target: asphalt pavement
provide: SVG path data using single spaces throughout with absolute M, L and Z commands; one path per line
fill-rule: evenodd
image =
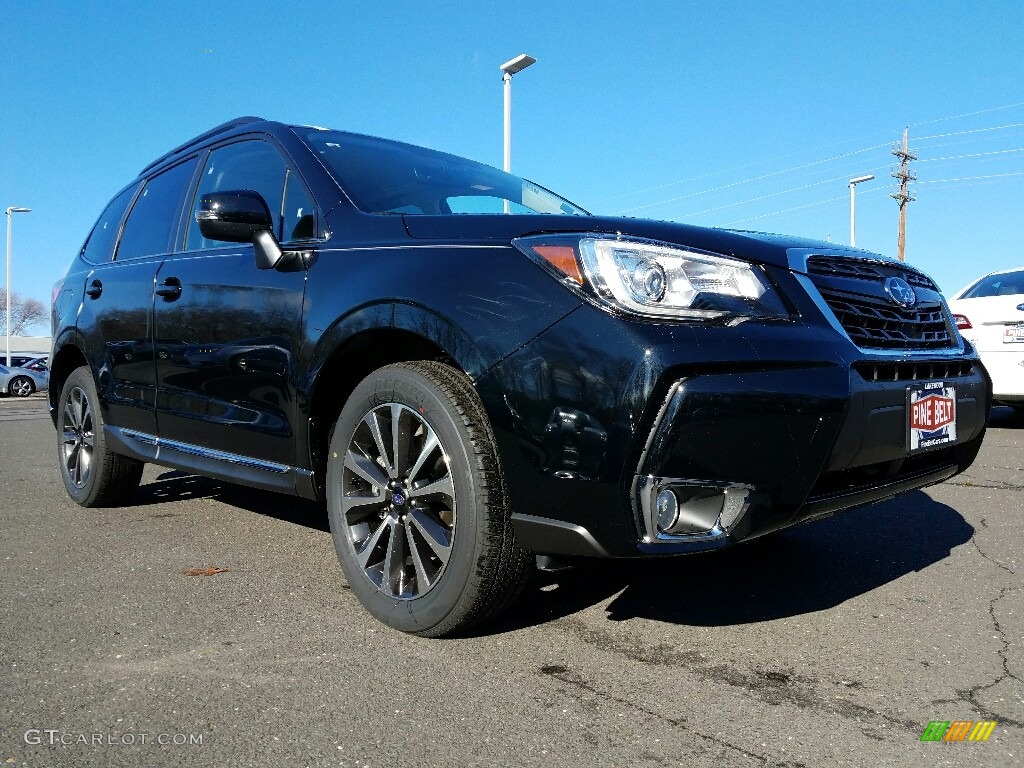
M 80 509 L 66 497 L 56 469 L 55 435 L 42 396 L 0 400 L 0 765 L 47 766 L 700 766 L 1024 766 L 1024 418 L 997 408 L 979 460 L 969 472 L 935 487 L 721 552 L 654 563 L 605 563 L 538 578 L 507 617 L 466 639 L 428 640 L 405 636 L 378 624 L 359 608 L 336 561 L 324 511 L 315 504 L 148 466 L 133 506 L 114 509 Z M 930 721 L 996 721 L 985 742 L 921 742 Z

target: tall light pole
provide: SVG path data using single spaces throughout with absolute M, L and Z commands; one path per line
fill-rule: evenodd
M 536 59 L 526 54 L 522 54 L 503 64 L 500 68 L 503 73 L 504 93 L 504 155 L 503 168 L 505 172 L 511 172 L 511 83 L 513 75 L 536 63 Z
M 7 219 L 6 244 L 6 324 L 5 328 L 6 334 L 6 363 L 9 368 L 11 361 L 10 341 L 11 331 L 11 303 L 12 299 L 11 280 L 11 258 L 12 236 L 12 218 L 14 213 L 28 212 L 32 209 L 21 207 L 7 207 L 6 212 Z
M 850 179 L 849 183 L 850 195 L 850 243 L 851 247 L 855 247 L 855 188 L 857 184 L 875 179 L 875 175 L 865 175 Z

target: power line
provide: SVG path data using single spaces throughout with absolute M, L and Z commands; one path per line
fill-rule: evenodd
M 968 117 L 1024 106 L 1024 102 L 990 108 L 948 117 L 939 118 L 927 121 L 909 124 L 915 127 Z
M 982 157 L 1023 152 L 1024 148 L 1009 149 L 986 152 L 965 154 L 952 156 L 933 158 L 928 158 L 920 159 L 919 162 L 928 162 L 963 159 L 967 158 Z
M 675 217 L 677 219 L 688 218 L 729 208 L 756 202 L 816 187 L 841 181 L 846 181 L 849 177 L 849 173 L 844 175 L 788 189 L 770 193 L 745 200 L 727 204 L 691 213 L 681 214 Z M 884 167 L 866 169 L 872 171 L 882 171 Z
M 656 202 L 633 207 L 619 211 L 620 215 L 676 201 L 742 185 L 819 165 L 888 146 L 888 144 L 880 144 L 822 160 L 815 161 L 801 165 L 722 185 Z
M 953 182 L 959 182 L 979 180 L 986 179 L 984 180 L 1011 177 L 1024 176 L 1024 171 L 1020 172 L 1011 172 L 1007 173 L 983 175 L 945 179 L 929 180 L 919 181 L 920 184 L 933 184 Z

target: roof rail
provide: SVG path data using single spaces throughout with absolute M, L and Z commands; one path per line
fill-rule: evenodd
M 263 122 L 264 118 L 253 116 L 243 116 L 228 121 L 195 137 L 163 155 L 144 167 L 140 173 L 142 175 L 171 157 L 182 152 L 198 143 L 211 137 L 241 125 L 257 122 Z

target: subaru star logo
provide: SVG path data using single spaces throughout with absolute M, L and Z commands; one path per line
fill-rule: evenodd
M 393 503 L 397 506 L 401 506 L 405 504 L 406 499 L 404 494 L 399 491 L 393 492 L 392 499 Z
M 1020 311 L 1024 311 L 1024 303 L 1016 305 L 1016 309 Z
M 917 297 L 913 288 L 903 279 L 896 277 L 891 277 L 886 280 L 884 287 L 885 291 L 893 302 L 902 307 L 907 308 L 911 307 L 917 302 Z

